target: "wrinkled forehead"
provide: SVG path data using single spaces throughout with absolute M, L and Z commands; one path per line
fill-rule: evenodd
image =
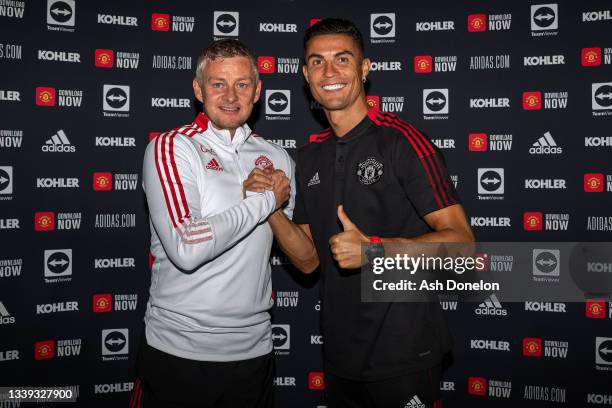
M 256 81 L 257 79 L 256 67 L 253 67 L 252 61 L 248 57 L 240 56 L 235 56 L 231 57 L 225 57 L 205 58 L 202 62 L 202 77 L 229 77 L 237 79 L 243 79 L 247 78 Z

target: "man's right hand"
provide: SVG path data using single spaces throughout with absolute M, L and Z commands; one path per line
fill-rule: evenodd
M 254 168 L 249 175 L 249 176 L 243 183 L 243 194 L 246 198 L 246 191 L 261 192 L 268 190 L 273 191 L 276 201 L 275 211 L 279 209 L 289 198 L 290 194 L 290 181 L 282 170 L 278 170 L 268 169 L 262 170 L 258 168 Z

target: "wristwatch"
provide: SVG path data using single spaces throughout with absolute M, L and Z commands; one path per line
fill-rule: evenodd
M 384 249 L 382 241 L 379 236 L 371 236 L 369 239 L 369 243 L 365 250 L 366 264 L 371 264 L 375 258 L 380 257 L 384 257 Z

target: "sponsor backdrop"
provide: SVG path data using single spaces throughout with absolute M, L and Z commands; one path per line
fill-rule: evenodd
M 190 85 L 198 52 L 215 38 L 242 38 L 257 52 L 263 94 L 250 122 L 257 132 L 292 153 L 325 126 L 320 106 L 310 100 L 300 72 L 303 32 L 317 17 L 345 16 L 360 26 L 373 67 L 366 86 L 372 108 L 396 113 L 427 132 L 444 153 L 475 232 L 480 241 L 609 241 L 612 228 L 612 7 L 602 1 L 512 2 L 497 1 L 459 4 L 450 0 L 417 6 L 396 2 L 347 6 L 323 1 L 271 1 L 276 12 L 270 14 L 263 5 L 245 1 L 216 5 L 204 2 L 40 0 L 35 2 L 0 0 L 0 110 L 0 386 L 74 386 L 79 395 L 78 406 L 126 406 L 133 386 L 133 370 L 150 277 L 149 227 L 141 184 L 141 163 L 146 144 L 159 132 L 191 122 L 197 110 Z M 454 333 L 455 348 L 440 386 L 444 406 L 612 406 L 612 309 L 608 300 L 585 293 L 584 303 L 502 302 L 492 293 L 483 303 L 459 303 L 451 298 L 441 302 Z M 324 341 L 319 328 L 320 306 L 316 279 L 298 275 L 278 252 L 272 257 L 275 298 L 273 333 L 277 363 L 275 382 L 279 407 L 321 407 L 325 383 L 320 354 Z M 488 254 L 490 270 L 512 271 L 512 255 Z M 552 272 L 559 253 L 545 247 L 544 268 L 534 268 L 534 276 Z M 417 397 L 406 403 L 406 407 L 422 407 Z M 592 273 L 612 273 L 609 263 Z

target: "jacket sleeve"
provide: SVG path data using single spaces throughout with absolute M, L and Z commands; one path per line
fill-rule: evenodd
M 301 158 L 299 152 L 298 155 L 297 162 L 295 165 L 293 177 L 295 180 L 295 197 L 294 201 L 295 205 L 293 210 L 293 214 L 292 221 L 298 225 L 303 224 L 309 224 L 309 218 L 307 213 L 305 204 L 304 199 L 304 192 L 303 187 L 299 173 L 301 170 L 299 164 L 304 163 L 303 156 Z
M 168 257 L 177 268 L 186 271 L 193 271 L 201 265 L 222 253 L 248 234 L 260 223 L 264 221 L 275 208 L 275 197 L 271 191 L 247 197 L 238 204 L 210 217 L 202 218 L 200 208 L 202 193 L 197 181 L 197 165 L 195 160 L 199 160 L 190 149 L 190 142 L 174 132 L 168 132 L 159 136 L 148 145 L 145 154 L 143 168 L 143 180 L 151 221 Z
M 286 216 L 290 219 L 292 219 L 295 206 L 296 190 L 295 162 L 283 148 L 283 152 L 286 157 L 287 163 L 287 176 L 290 180 L 290 196 L 287 204 L 283 210 Z

